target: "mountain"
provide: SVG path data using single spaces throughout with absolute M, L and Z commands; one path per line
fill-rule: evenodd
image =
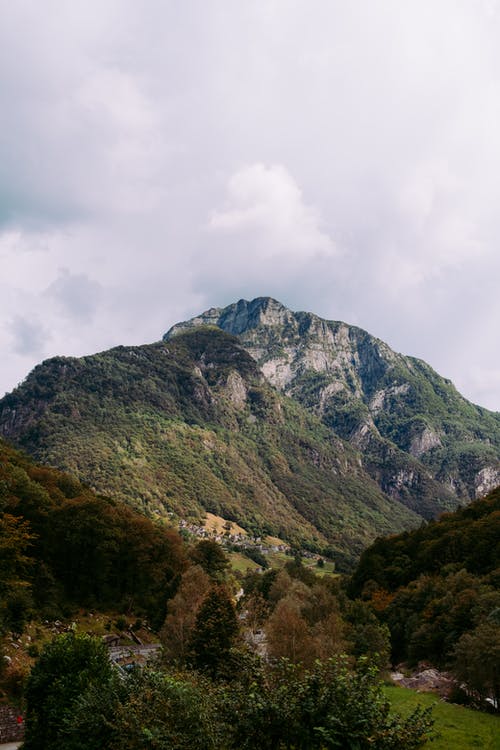
M 168 341 L 137 347 L 122 347 L 84 358 L 56 357 L 37 366 L 17 389 L 0 400 L 0 433 L 40 461 L 69 472 L 101 492 L 110 494 L 153 516 L 182 517 L 199 521 L 207 510 L 237 522 L 255 535 L 273 534 L 298 545 L 330 552 L 342 568 L 351 564 L 365 546 L 378 535 L 418 525 L 422 517 L 398 501 L 385 495 L 362 467 L 358 451 L 332 432 L 326 424 L 296 401 L 279 392 L 265 378 L 258 365 L 236 338 L 214 327 L 203 327 L 178 335 Z
M 180 332 L 203 326 L 215 326 L 236 336 L 270 383 L 302 405 L 361 453 L 364 467 L 386 495 L 399 501 L 426 518 L 434 516 L 437 509 L 452 508 L 481 496 L 500 483 L 500 415 L 472 404 L 460 395 L 450 381 L 441 377 L 424 361 L 393 352 L 388 345 L 359 328 L 335 321 L 328 321 L 308 312 L 292 312 L 274 299 L 263 297 L 250 302 L 243 300 L 224 308 L 213 308 L 197 317 L 173 327 L 164 337 L 167 342 Z
M 376 536 L 408 529 L 483 494 L 500 480 L 500 415 L 472 405 L 424 362 L 399 354 L 361 329 L 303 312 L 293 312 L 271 298 L 259 298 L 212 310 L 172 328 L 159 343 L 135 347 L 121 347 L 83 358 L 56 357 L 37 366 L 17 389 L 0 400 L 0 434 L 40 461 L 69 472 L 98 491 L 109 494 L 154 517 L 200 521 L 208 510 L 238 523 L 255 536 L 274 535 L 300 546 L 330 553 L 346 568 Z

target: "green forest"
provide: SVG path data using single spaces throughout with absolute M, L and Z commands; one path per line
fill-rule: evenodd
M 70 619 L 82 611 L 121 613 L 122 620 L 145 620 L 162 645 L 161 660 L 123 675 L 111 666 L 103 639 L 74 629 L 30 647 L 30 667 L 20 674 L 4 659 L 0 677 L 4 700 L 13 700 L 26 711 L 26 748 L 230 748 L 417 748 L 433 734 L 431 713 L 418 709 L 402 717 L 393 712 L 382 683 L 391 667 L 403 661 L 409 666 L 425 661 L 455 674 L 458 685 L 452 700 L 491 712 L 499 698 L 500 650 L 499 552 L 500 491 L 414 531 L 379 539 L 364 552 L 353 575 L 322 574 L 321 566 L 305 565 L 299 551 L 282 566 L 242 573 L 232 570 L 226 552 L 213 540 L 184 539 L 162 521 L 154 521 L 116 501 L 100 496 L 65 473 L 41 466 L 4 442 L 0 443 L 0 623 L 4 645 L 34 621 Z

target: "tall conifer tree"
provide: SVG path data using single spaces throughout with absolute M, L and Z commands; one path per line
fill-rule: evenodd
M 238 623 L 234 606 L 226 589 L 218 585 L 209 592 L 198 612 L 191 640 L 191 659 L 193 666 L 201 671 L 205 671 L 213 677 L 219 675 L 227 661 L 229 653 L 238 633 Z

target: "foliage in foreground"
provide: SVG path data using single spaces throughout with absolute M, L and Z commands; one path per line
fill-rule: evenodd
M 56 747 L 60 750 L 116 750 L 145 748 L 198 750 L 276 750 L 293 748 L 297 750 L 322 750 L 341 747 L 350 750 L 409 750 L 420 746 L 429 734 L 431 723 L 429 712 L 418 709 L 405 719 L 390 715 L 390 704 L 384 699 L 375 669 L 362 660 L 355 671 L 351 670 L 343 657 L 315 663 L 308 671 L 283 659 L 268 665 L 249 654 L 232 654 L 232 662 L 237 665 L 230 682 L 210 679 L 204 674 L 189 672 L 137 671 L 124 679 L 110 673 L 109 665 L 102 660 L 101 645 L 86 637 L 62 636 L 46 647 L 29 680 L 27 750 L 42 750 Z
M 47 645 L 32 670 L 28 682 L 26 696 L 27 704 L 25 750 L 41 750 L 60 747 L 61 727 L 72 720 L 73 705 L 83 692 L 95 686 L 105 687 L 112 677 L 112 671 L 107 650 L 101 640 L 85 635 L 76 635 L 70 632 L 56 638 Z
M 317 661 L 311 669 L 305 670 L 283 659 L 270 666 L 257 668 L 251 681 L 246 674 L 231 691 L 232 700 L 226 704 L 227 718 L 237 715 L 239 720 L 233 730 L 231 747 L 244 750 L 286 748 L 309 749 L 344 748 L 348 750 L 364 750 L 369 748 L 379 750 L 406 750 L 419 747 L 430 732 L 431 724 L 430 713 L 417 709 L 406 721 L 396 716 L 390 717 L 390 705 L 383 697 L 377 668 L 361 659 L 356 670 L 349 669 L 347 659 L 341 656 L 323 662 Z

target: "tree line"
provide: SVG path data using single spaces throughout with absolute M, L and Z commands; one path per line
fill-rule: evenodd
M 487 698 L 500 709 L 500 487 L 482 499 L 411 532 L 379 539 L 362 554 L 359 564 L 350 581 L 348 592 L 350 597 L 360 597 L 389 629 L 391 641 L 391 657 L 393 662 L 407 661 L 411 666 L 423 661 L 451 670 L 465 687 L 467 695 L 461 697 L 483 707 L 488 706 Z

